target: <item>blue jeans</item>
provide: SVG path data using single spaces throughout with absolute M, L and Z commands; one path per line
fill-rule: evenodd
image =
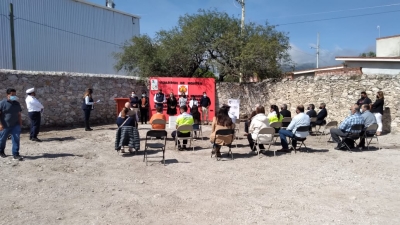
M 282 130 L 282 128 L 279 132 L 280 139 L 281 143 L 283 149 L 288 149 L 288 146 L 287 137 L 291 138 L 295 136 L 293 135 L 292 131 L 288 130 Z M 292 139 L 292 145 L 295 149 L 296 148 L 297 142 L 295 139 Z
M 20 125 L 16 125 L 16 126 L 5 128 L 1 131 L 0 132 L 0 152 L 4 152 L 6 145 L 7 140 L 9 135 L 11 134 L 12 140 L 12 154 L 15 156 L 19 155 L 20 139 L 21 128 Z

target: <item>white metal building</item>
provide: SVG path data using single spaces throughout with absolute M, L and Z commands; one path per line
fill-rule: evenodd
M 134 36 L 140 34 L 139 16 L 126 13 L 82 0 L 0 0 L 0 68 L 12 69 L 11 39 L 10 34 L 9 5 L 13 2 L 14 12 L 14 17 L 16 56 L 16 66 L 18 70 L 53 71 L 62 71 L 88 73 L 117 74 L 113 67 L 116 61 L 112 53 L 121 51 L 120 46 Z M 119 74 L 125 74 L 122 70 Z

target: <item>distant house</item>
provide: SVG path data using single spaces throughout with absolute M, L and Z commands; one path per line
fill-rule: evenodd
M 347 76 L 362 75 L 361 68 L 348 68 L 342 65 L 338 65 L 336 66 L 323 67 L 311 69 L 306 70 L 294 71 L 288 74 L 288 78 L 293 79 L 299 78 L 300 77 L 319 76 L 340 75 L 349 75 Z
M 376 57 L 358 57 L 340 56 L 336 57 L 336 60 L 345 62 L 343 64 L 348 68 L 361 68 L 362 73 L 368 75 L 382 74 L 393 75 L 400 75 L 400 35 L 395 36 L 385 37 L 376 39 Z

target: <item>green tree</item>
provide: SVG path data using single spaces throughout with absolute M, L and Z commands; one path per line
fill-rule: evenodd
M 367 53 L 362 53 L 358 56 L 363 57 L 376 57 L 376 53 L 372 51 L 371 51 Z
M 288 37 L 285 33 L 277 31 L 274 26 L 250 23 L 246 25 L 243 34 L 240 28 L 240 20 L 225 13 L 214 10 L 200 10 L 195 14 L 191 15 L 187 14 L 179 18 L 178 25 L 170 30 L 162 30 L 157 33 L 155 38 L 151 39 L 146 35 L 133 38 L 123 46 L 122 52 L 115 55 L 118 61 L 115 67 L 118 70 L 125 70 L 132 74 L 136 74 L 142 77 L 155 76 L 178 76 L 185 77 L 212 76 L 208 73 L 212 67 L 217 67 L 220 72 L 220 76 L 236 81 L 242 73 L 244 79 L 256 75 L 261 79 L 269 77 L 277 77 L 282 74 L 281 67 L 290 65 L 291 61 L 288 52 L 290 46 Z

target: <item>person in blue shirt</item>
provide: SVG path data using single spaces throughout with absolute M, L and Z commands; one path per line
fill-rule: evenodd
M 354 105 L 350 108 L 351 114 L 351 115 L 346 118 L 345 119 L 339 126 L 339 128 L 334 128 L 330 129 L 330 133 L 333 141 L 339 144 L 338 145 L 335 149 L 338 150 L 342 149 L 343 146 L 340 145 L 341 142 L 340 137 L 346 136 L 349 133 L 360 133 L 363 131 L 361 130 L 353 130 L 350 128 L 354 125 L 361 124 L 359 125 L 364 125 L 364 119 L 361 115 L 360 113 L 360 109 L 358 105 Z

